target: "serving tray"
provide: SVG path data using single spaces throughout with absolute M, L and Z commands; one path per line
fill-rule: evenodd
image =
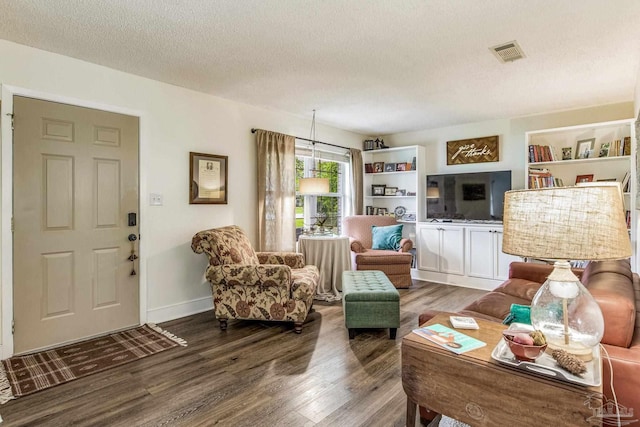
M 504 340 L 505 339 L 501 339 L 492 352 L 491 357 L 498 362 L 529 373 L 547 378 L 555 379 L 575 384 L 587 386 L 598 386 L 602 383 L 601 362 L 600 351 L 599 346 L 594 347 L 592 360 L 585 363 L 587 371 L 580 376 L 575 375 L 558 367 L 555 360 L 546 352 L 541 355 L 533 362 L 518 361 L 515 357 Z M 524 324 L 514 323 L 510 325 L 509 329 L 520 329 L 533 330 L 532 326 Z

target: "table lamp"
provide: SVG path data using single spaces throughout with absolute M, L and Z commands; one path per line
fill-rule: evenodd
M 549 350 L 562 349 L 585 360 L 590 360 L 593 354 L 593 347 L 598 345 L 604 333 L 604 321 L 599 305 L 571 270 L 569 260 L 611 260 L 627 258 L 631 255 L 631 246 L 625 219 L 621 193 L 619 185 L 604 185 L 597 185 L 509 191 L 505 193 L 504 216 L 503 252 L 514 255 L 555 261 L 553 271 L 534 296 L 531 306 L 531 321 L 534 328 L 542 331 L 546 336 Z

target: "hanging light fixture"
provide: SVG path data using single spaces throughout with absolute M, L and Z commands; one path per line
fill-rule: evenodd
M 299 181 L 299 194 L 304 195 L 324 194 L 329 192 L 329 178 L 316 177 L 318 170 L 316 169 L 315 152 L 316 137 L 315 116 L 315 110 L 313 110 L 312 127 L 311 125 L 310 137 L 312 145 L 312 169 L 309 177 L 301 178 Z

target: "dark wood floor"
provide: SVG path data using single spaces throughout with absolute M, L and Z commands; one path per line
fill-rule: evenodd
M 401 338 L 417 326 L 419 313 L 428 308 L 454 311 L 483 295 L 483 291 L 415 281 L 411 289 L 401 291 L 401 324 L 396 341 L 388 340 L 388 330 L 368 330 L 360 332 L 354 340 L 349 340 L 344 324 L 341 303 L 316 303 L 300 335 L 294 333 L 292 324 L 264 322 L 230 321 L 227 332 L 220 331 L 211 311 L 165 323 L 160 325 L 188 341 L 188 347 L 173 349 L 120 367 L 14 400 L 0 407 L 2 426 L 60 426 L 64 425 L 129 426 L 388 426 L 404 426 L 406 400 L 401 384 L 400 350 Z

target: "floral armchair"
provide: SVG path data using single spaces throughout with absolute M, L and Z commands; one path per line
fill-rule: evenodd
M 311 265 L 305 265 L 302 254 L 290 252 L 255 252 L 245 233 L 237 226 L 227 226 L 198 232 L 192 239 L 192 250 L 196 253 L 205 253 L 209 258 L 209 265 L 206 271 L 206 276 L 212 287 L 215 317 L 219 320 L 221 329 L 226 331 L 228 318 L 294 322 L 295 333 L 301 333 L 302 325 L 311 309 L 319 277 L 318 267 Z

